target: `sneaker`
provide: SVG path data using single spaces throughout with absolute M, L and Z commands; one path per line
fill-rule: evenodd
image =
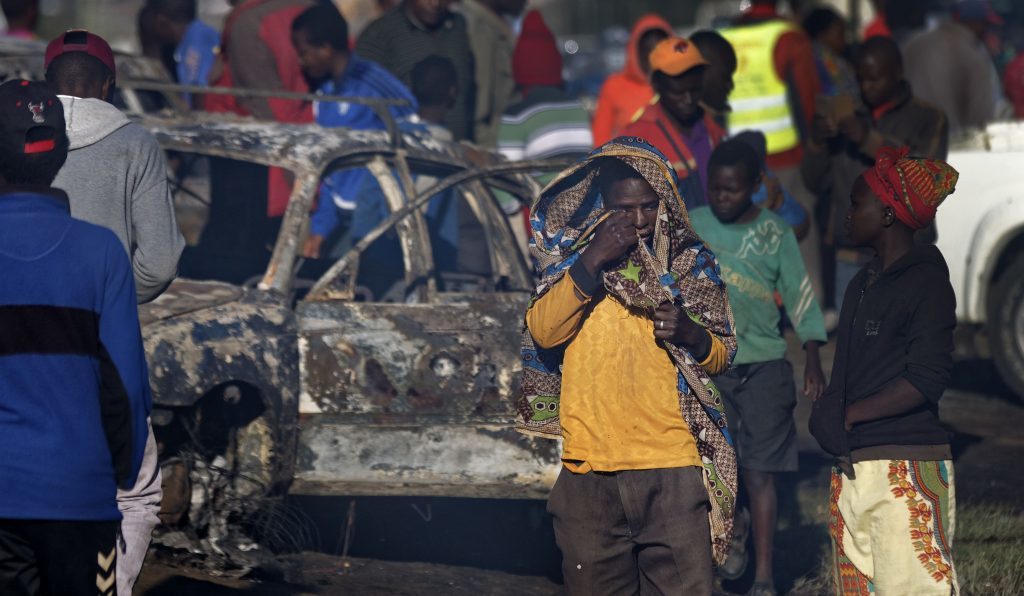
M 756 582 L 746 594 L 748 596 L 777 596 L 777 592 L 771 584 L 759 582 Z
M 746 548 L 746 544 L 750 528 L 749 512 L 745 509 L 740 509 L 735 515 L 733 536 L 730 545 L 729 555 L 723 565 L 718 568 L 719 575 L 724 579 L 732 581 L 742 577 L 748 565 L 749 557 Z

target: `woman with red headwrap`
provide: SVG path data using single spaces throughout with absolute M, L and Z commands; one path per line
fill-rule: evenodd
M 854 244 L 873 249 L 877 256 L 856 276 L 848 287 L 840 318 L 835 362 L 830 386 L 814 405 L 809 427 L 823 449 L 839 459 L 831 479 L 829 532 L 833 543 L 838 594 L 866 594 L 870 592 L 919 595 L 959 593 L 952 557 L 955 500 L 949 435 L 938 420 L 938 402 L 947 385 L 952 364 L 955 300 L 946 263 L 936 246 L 914 244 L 914 232 L 932 223 L 938 206 L 953 190 L 959 174 L 942 160 L 909 158 L 907 148 L 882 148 L 873 167 L 855 181 L 846 223 Z

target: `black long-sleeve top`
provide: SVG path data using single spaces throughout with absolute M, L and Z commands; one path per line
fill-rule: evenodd
M 810 423 L 811 432 L 827 452 L 842 457 L 860 449 L 888 446 L 880 456 L 893 459 L 913 459 L 907 453 L 920 453 L 919 447 L 949 445 L 949 434 L 939 421 L 938 402 L 946 388 L 952 367 L 953 335 L 956 323 L 954 295 L 945 259 L 935 246 L 917 246 L 883 272 L 877 259 L 866 266 L 849 285 L 843 304 L 838 333 L 836 356 L 829 387 L 814 406 Z M 924 404 L 904 414 L 857 424 L 849 431 L 845 430 L 845 410 L 848 405 L 872 396 L 902 377 L 925 397 Z

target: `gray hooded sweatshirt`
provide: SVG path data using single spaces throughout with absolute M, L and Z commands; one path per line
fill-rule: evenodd
M 179 258 L 185 243 L 178 227 L 168 186 L 164 153 L 153 136 L 109 103 L 96 99 L 84 99 L 61 95 L 70 145 L 69 157 L 52 185 L 67 192 L 73 217 L 106 227 L 114 231 L 131 258 L 138 303 L 155 299 L 175 277 Z M 118 546 L 116 578 L 118 596 L 130 596 L 141 570 L 158 516 L 162 495 L 158 456 L 151 425 L 149 429 L 144 457 L 135 486 L 129 490 L 117 489 L 118 507 L 123 517 L 121 525 L 123 540 Z
M 132 122 L 117 107 L 98 99 L 84 99 L 61 95 L 70 145 L 67 161 L 52 185 L 68 193 L 73 217 L 111 229 L 118 237 L 131 257 L 138 302 L 147 302 L 159 295 L 175 277 L 179 258 L 185 243 L 177 224 L 167 180 L 165 155 L 154 137 L 142 127 Z

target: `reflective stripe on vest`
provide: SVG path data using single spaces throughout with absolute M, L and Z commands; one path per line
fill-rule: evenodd
M 782 20 L 772 20 L 763 23 L 726 29 L 720 32 L 732 45 L 737 55 L 738 67 L 734 77 L 734 89 L 729 98 L 732 111 L 728 116 L 729 133 L 734 135 L 744 130 L 757 130 L 763 133 L 767 140 L 767 153 L 772 155 L 792 149 L 799 145 L 799 135 L 787 96 L 787 84 L 777 75 L 774 60 L 774 50 L 779 37 L 796 28 L 793 24 Z

